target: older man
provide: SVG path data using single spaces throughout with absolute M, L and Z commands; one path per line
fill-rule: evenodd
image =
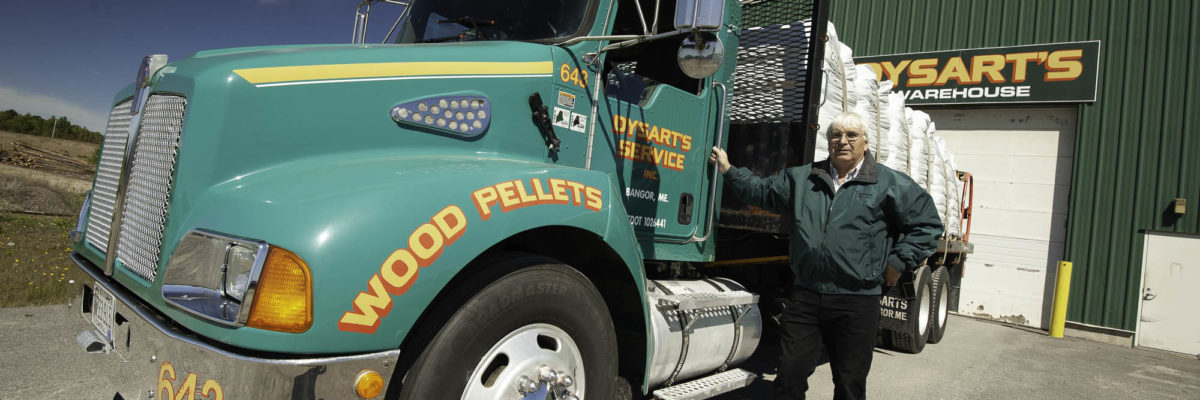
M 767 178 L 756 177 L 749 169 L 731 167 L 724 151 L 714 146 L 709 160 L 717 164 L 733 192 L 745 202 L 787 216 L 790 224 L 790 267 L 796 276 L 782 320 L 780 365 L 775 385 L 775 399 L 803 399 L 808 388 L 807 379 L 816 368 L 822 345 L 828 350 L 835 388 L 835 399 L 865 399 L 866 383 L 880 321 L 879 301 L 885 286 L 895 286 L 902 271 L 914 269 L 934 251 L 942 227 L 932 198 L 908 176 L 879 164 L 866 151 L 868 143 L 862 118 L 854 113 L 843 113 L 834 118 L 828 131 L 829 159 L 802 166 L 789 168 Z

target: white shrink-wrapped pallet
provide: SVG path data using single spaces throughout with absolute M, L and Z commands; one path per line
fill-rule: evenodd
M 876 129 L 877 135 L 871 138 L 869 149 L 878 162 L 884 163 L 889 155 L 889 145 L 887 141 L 891 124 L 891 120 L 888 115 L 888 109 L 890 102 L 890 96 L 887 94 L 892 90 L 892 85 L 891 81 L 879 82 L 875 92 L 871 95 L 870 100 L 873 105 L 872 107 L 875 112 L 872 117 Z
M 834 25 L 830 23 L 827 30 L 829 39 L 826 43 L 823 64 L 823 75 L 820 98 L 821 102 L 818 112 L 818 128 L 813 160 L 822 160 L 828 158 L 828 127 L 835 117 L 845 111 L 853 110 L 855 106 L 855 101 L 852 90 L 854 85 L 856 72 L 851 49 L 838 40 Z
M 928 191 L 929 189 L 928 164 L 928 157 L 927 150 L 929 146 L 928 134 L 928 130 L 931 120 L 927 113 L 917 110 L 908 113 L 910 126 L 908 138 L 909 140 L 909 168 L 907 172 L 910 177 L 920 186 Z
M 854 95 L 856 104 L 853 110 L 862 118 L 865 126 L 864 134 L 868 144 L 867 150 L 877 157 L 877 148 L 880 142 L 877 118 L 879 114 L 878 105 L 878 93 L 879 83 L 875 76 L 874 71 L 868 66 L 859 64 L 856 68 L 856 76 L 854 88 Z
M 933 145 L 929 147 L 927 153 L 929 185 L 929 193 L 932 198 L 936 208 L 944 226 L 949 226 L 949 216 L 947 210 L 948 199 L 947 194 L 948 191 L 945 170 L 945 148 L 944 143 L 940 137 L 932 136 L 931 142 Z M 929 126 L 934 127 L 933 122 Z
M 908 174 L 908 159 L 909 151 L 907 114 L 912 111 L 905 107 L 905 101 L 902 95 L 891 92 L 888 96 L 888 104 L 886 112 L 889 128 L 885 137 L 886 157 L 883 158 L 883 164 L 891 169 Z

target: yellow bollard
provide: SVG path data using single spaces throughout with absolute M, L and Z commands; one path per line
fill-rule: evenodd
M 1071 276 L 1072 263 L 1067 261 L 1060 261 L 1058 267 L 1057 280 L 1053 306 L 1050 330 L 1050 337 L 1062 338 L 1064 330 Z

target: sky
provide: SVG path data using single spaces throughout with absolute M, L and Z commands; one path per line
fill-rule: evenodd
M 200 50 L 248 46 L 315 43 L 349 43 L 352 35 L 355 10 L 360 0 L 137 0 L 74 0 L 63 2 L 48 2 L 33 0 L 1 0 L 0 5 L 0 111 L 11 109 L 44 117 L 65 116 L 73 123 L 103 133 L 111 103 L 116 92 L 133 81 L 142 57 L 151 54 L 167 54 L 170 60 L 180 60 Z M 372 27 L 379 28 L 374 19 Z

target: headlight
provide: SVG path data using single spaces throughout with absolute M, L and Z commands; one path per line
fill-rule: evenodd
M 202 230 L 193 230 L 185 236 L 170 259 L 165 273 L 162 294 L 166 302 L 205 319 L 231 326 L 245 326 L 248 320 L 254 319 L 252 327 L 289 332 L 302 332 L 311 325 L 311 274 L 303 260 L 291 252 L 262 241 L 243 238 Z M 261 282 L 278 282 L 282 279 L 289 284 L 273 284 L 259 286 Z M 251 306 L 267 309 L 264 317 L 262 312 L 252 312 Z M 283 261 L 287 268 L 275 267 Z M 266 301 L 256 301 L 255 297 L 264 297 Z

